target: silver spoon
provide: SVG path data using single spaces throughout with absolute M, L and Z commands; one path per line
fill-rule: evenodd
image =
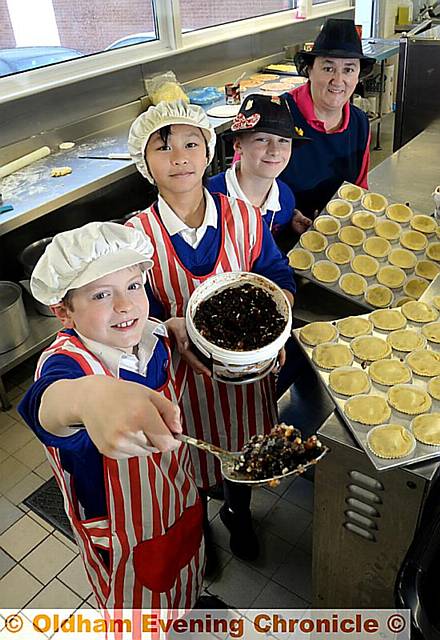
M 235 463 L 239 460 L 242 452 L 230 452 L 205 441 L 201 440 L 182 434 L 178 434 L 174 437 L 185 443 L 210 453 L 219 459 L 221 464 L 221 472 L 224 478 L 236 483 L 242 483 L 254 485 L 263 485 L 269 483 L 275 482 L 294 475 L 298 476 L 324 458 L 330 449 L 324 445 L 322 451 L 319 456 L 307 463 L 300 465 L 294 469 L 284 474 L 258 480 L 250 479 L 248 475 L 234 470 Z

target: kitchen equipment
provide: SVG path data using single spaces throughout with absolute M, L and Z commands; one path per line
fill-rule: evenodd
M 52 237 L 48 237 L 36 241 L 24 248 L 20 254 L 19 253 L 18 259 L 22 266 L 24 271 L 25 277 L 29 279 L 35 266 L 39 259 L 43 254 L 47 245 L 52 241 Z
M 207 442 L 182 434 L 177 434 L 176 438 L 185 443 L 210 453 L 219 459 L 221 463 L 221 471 L 224 478 L 232 482 L 253 485 L 262 485 L 289 477 L 294 475 L 298 476 L 324 458 L 330 450 L 326 446 L 320 455 L 311 462 L 299 466 L 283 475 L 276 476 L 262 480 L 254 480 L 250 479 L 244 474 L 234 471 L 234 464 L 239 458 L 242 452 L 230 452 Z
M 47 145 L 38 149 L 0 167 L 0 179 L 4 178 L 12 173 L 21 169 L 47 156 L 51 153 L 50 149 Z
M 186 313 L 186 322 L 188 334 L 192 344 L 205 360 L 212 371 L 214 379 L 231 384 L 243 384 L 255 381 L 265 376 L 274 368 L 278 353 L 290 336 L 292 321 L 292 314 L 290 305 L 283 291 L 271 281 L 259 275 L 245 272 L 229 272 L 215 275 L 206 280 L 195 289 L 188 302 Z M 272 342 L 260 348 L 246 351 L 234 351 L 216 346 L 201 335 L 194 325 L 193 319 L 196 311 L 201 302 L 209 298 L 214 294 L 226 289 L 244 284 L 250 284 L 260 288 L 267 292 L 275 300 L 279 313 L 285 318 L 285 327 L 279 336 Z
M 33 297 L 30 287 L 30 280 L 20 280 L 19 283 L 26 292 L 30 297 L 32 301 L 33 306 L 37 312 L 41 315 L 49 317 L 53 317 L 54 315 L 49 306 L 44 305 Z
M 110 153 L 106 155 L 79 155 L 78 158 L 83 159 L 92 159 L 115 160 L 131 160 L 131 157 L 129 153 Z
M 22 299 L 22 289 L 15 283 L 7 281 L 0 281 L 0 354 L 14 349 L 26 340 L 30 331 Z

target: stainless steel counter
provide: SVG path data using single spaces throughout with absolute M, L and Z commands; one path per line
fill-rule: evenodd
M 408 203 L 417 212 L 430 215 L 434 209 L 432 194 L 436 186 L 440 184 L 440 120 L 438 120 L 387 159 L 372 170 L 369 174 L 369 186 L 371 190 L 376 191 L 396 201 Z

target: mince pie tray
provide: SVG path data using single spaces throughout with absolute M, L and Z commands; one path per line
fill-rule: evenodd
M 315 221 L 310 231 L 302 235 L 299 244 L 289 252 L 289 257 L 301 246 L 312 255 L 313 262 L 310 267 L 301 269 L 301 275 L 321 287 L 332 290 L 344 298 L 357 303 L 366 310 L 399 306 L 405 298 L 416 299 L 422 295 L 440 268 L 440 243 L 437 237 L 437 221 L 433 218 L 426 216 L 402 203 L 394 203 L 380 194 L 371 193 L 355 185 L 345 182 Z M 315 276 L 320 270 L 313 269 L 313 264 L 334 260 L 341 272 L 338 280 L 322 281 Z M 346 287 L 340 287 L 346 280 L 343 275 L 356 273 L 364 278 L 367 284 L 367 291 L 354 295 L 349 294 Z M 377 271 L 372 260 L 366 261 L 366 276 L 362 267 L 361 255 L 367 255 L 377 261 Z M 330 233 L 329 217 L 335 220 L 334 233 Z M 340 256 L 342 245 L 347 248 L 347 259 Z M 368 301 L 379 299 L 378 306 Z M 374 290 L 379 284 L 388 288 Z M 375 221 L 375 227 L 371 227 L 373 217 Z M 367 209 L 369 205 L 377 210 Z M 351 266 L 354 258 L 355 267 Z M 362 291 L 360 286 L 355 291 Z
M 294 334 L 301 347 L 310 359 L 313 367 L 321 377 L 343 420 L 372 462 L 376 469 L 381 470 L 418 463 L 440 457 L 440 445 L 425 444 L 417 439 L 409 454 L 402 457 L 386 458 L 374 454 L 368 443 L 369 433 L 384 424 L 402 425 L 413 437 L 412 422 L 418 415 L 435 414 L 433 418 L 440 421 L 440 376 L 417 375 L 414 371 L 420 369 L 418 357 L 413 363 L 410 355 L 413 351 L 402 351 L 391 347 L 391 354 L 384 348 L 384 358 L 378 360 L 380 342 L 363 341 L 358 334 L 360 330 L 367 331 L 366 335 L 386 342 L 392 347 L 387 338 L 393 331 L 378 328 L 384 326 L 403 326 L 395 331 L 410 331 L 420 336 L 420 342 L 415 343 L 415 352 L 424 349 L 435 354 L 440 360 L 440 343 L 436 341 L 437 335 L 431 331 L 422 331 L 430 324 L 414 321 L 403 317 L 401 323 L 395 321 L 394 312 L 404 315 L 401 308 L 394 309 L 391 318 L 373 311 L 355 318 L 352 332 L 347 318 L 323 324 L 333 325 L 337 331 L 324 331 L 322 326 L 318 327 L 324 341 L 321 352 L 325 354 L 324 366 L 319 366 L 320 352 L 302 340 L 300 335 L 304 328 L 294 330 Z M 438 276 L 424 294 L 422 302 L 432 302 L 440 293 L 440 276 Z M 366 352 L 373 360 L 361 361 L 356 355 L 361 347 L 366 347 Z M 335 352 L 329 359 L 329 348 L 332 344 L 343 348 L 340 354 Z M 365 408 L 368 415 L 361 414 L 365 424 L 351 418 L 356 415 Z M 395 397 L 400 401 L 404 412 L 395 408 Z M 353 356 L 351 365 L 347 352 L 347 347 Z M 340 367 L 331 368 L 333 363 L 342 362 Z M 350 398 L 361 398 L 355 402 L 350 402 Z M 411 378 L 404 374 L 411 369 Z M 346 336 L 351 333 L 357 334 L 352 338 Z M 372 364 L 372 376 L 368 373 Z M 433 435 L 428 431 L 428 439 Z M 333 333 L 334 339 L 328 341 Z M 354 350 L 350 345 L 354 341 Z M 338 329 L 338 322 L 343 322 Z M 428 336 L 435 339 L 429 341 Z

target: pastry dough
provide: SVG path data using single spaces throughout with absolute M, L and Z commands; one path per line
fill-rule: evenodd
M 370 313 L 369 317 L 375 327 L 376 328 L 385 331 L 391 331 L 405 328 L 407 321 L 405 317 L 399 310 L 393 309 L 384 309 L 382 310 L 376 310 Z
M 376 213 L 382 213 L 388 205 L 388 201 L 383 195 L 376 193 L 369 193 L 364 195 L 361 202 L 363 207 L 367 209 Z
M 337 329 L 331 323 L 318 321 L 307 324 L 299 330 L 299 336 L 302 341 L 308 345 L 313 346 L 326 342 L 331 342 L 337 337 Z
M 417 301 L 411 301 L 404 304 L 401 308 L 404 315 L 411 321 L 421 323 L 425 323 L 435 321 L 438 317 L 438 311 L 433 307 L 423 302 Z
M 326 255 L 328 259 L 335 263 L 340 265 L 344 264 L 348 264 L 355 254 L 353 248 L 343 243 L 338 242 L 330 245 L 326 251 Z
M 421 349 L 419 350 L 415 350 L 408 354 L 406 360 L 412 371 L 418 375 L 428 377 L 434 377 L 440 375 L 440 354 L 428 349 Z
M 342 219 L 348 219 L 351 215 L 353 211 L 353 207 L 351 203 L 341 199 L 334 199 L 329 202 L 326 207 L 327 212 L 331 215 L 337 218 Z
M 423 335 L 431 342 L 435 343 L 440 344 L 440 322 L 433 322 L 427 324 L 423 326 L 421 330 Z
M 371 394 L 355 396 L 346 401 L 344 408 L 345 413 L 349 419 L 367 425 L 378 425 L 388 421 L 391 415 L 391 410 L 385 399 L 380 396 Z
M 412 217 L 410 221 L 410 226 L 415 230 L 427 234 L 434 233 L 437 227 L 437 222 L 433 217 L 425 215 L 419 214 Z
M 415 385 L 405 384 L 407 385 L 396 385 L 390 388 L 387 394 L 388 403 L 396 410 L 409 415 L 416 415 L 427 412 L 430 409 L 432 402 L 429 394 L 420 387 Z
M 295 248 L 289 252 L 288 257 L 290 266 L 297 270 L 306 270 L 310 269 L 314 262 L 314 258 L 312 254 L 308 251 L 304 249 L 300 248 Z
M 438 262 L 439 260 L 440 262 L 440 242 L 434 242 L 430 244 L 429 245 L 426 252 L 427 257 Z
M 367 283 L 365 279 L 361 276 L 357 274 L 353 273 L 348 273 L 343 275 L 342 275 L 339 281 L 339 285 L 342 291 L 348 295 L 353 296 L 359 296 L 365 293 L 367 287 Z
M 373 229 L 376 223 L 376 217 L 374 213 L 366 211 L 358 211 L 353 214 L 351 219 L 351 223 L 355 226 L 360 228 L 364 230 L 368 230 Z
M 373 361 L 387 358 L 391 352 L 391 347 L 384 339 L 374 336 L 362 336 L 352 339 L 350 347 L 354 355 L 361 361 Z
M 390 306 L 392 302 L 393 298 L 393 294 L 391 290 L 387 287 L 378 283 L 377 285 L 370 285 L 367 290 L 365 294 L 365 298 L 366 302 L 375 307 L 380 308 L 384 308 Z
M 387 341 L 393 349 L 403 352 L 410 352 L 416 349 L 424 348 L 426 342 L 423 336 L 419 333 L 413 330 L 406 329 L 404 330 L 398 330 L 391 333 L 387 336 Z
M 436 377 L 430 379 L 428 383 L 428 391 L 433 398 L 437 400 L 440 400 L 440 376 L 436 376 Z
M 372 322 L 368 319 L 364 317 L 355 316 L 351 316 L 337 321 L 336 325 L 339 332 L 342 336 L 349 338 L 354 338 L 362 335 L 366 335 L 371 333 L 373 326 Z
M 395 307 L 400 307 L 407 302 L 412 300 L 414 299 L 408 296 L 404 296 L 402 297 L 397 299 L 393 305 Z
M 316 230 L 317 231 L 325 235 L 333 235 L 337 233 L 340 229 L 340 222 L 335 217 L 322 215 L 316 218 L 313 225 Z
M 315 253 L 318 252 L 324 251 L 328 244 L 328 241 L 326 237 L 320 233 L 316 231 L 311 230 L 307 231 L 300 236 L 300 243 L 303 248 Z
M 436 309 L 440 310 L 440 296 L 434 296 L 432 300 L 432 303 Z
M 349 225 L 341 228 L 338 234 L 339 239 L 343 242 L 351 246 L 361 246 L 365 239 L 365 232 L 361 229 L 357 227 Z
M 415 270 L 416 275 L 426 279 L 432 281 L 435 277 L 440 271 L 440 267 L 436 263 L 429 260 L 422 260 L 417 263 Z
M 401 228 L 399 224 L 393 221 L 389 220 L 377 220 L 375 227 L 375 232 L 377 236 L 384 238 L 391 241 L 397 240 L 399 237 L 401 232 Z
M 360 368 L 348 367 L 343 367 L 332 370 L 329 376 L 329 387 L 335 392 L 345 396 L 350 396 L 366 393 L 370 390 L 370 381 L 366 372 Z
M 432 401 L 428 394 L 420 387 L 418 387 L 414 384 L 397 384 L 389 390 L 387 394 L 387 399 L 390 405 L 396 410 L 411 416 L 415 416 L 420 413 L 424 413 L 431 408 Z
M 396 358 L 390 359 L 383 359 L 372 362 L 369 368 L 369 374 L 372 381 L 386 386 L 392 386 L 398 384 L 402 384 L 410 382 L 412 377 L 411 370 L 408 366 Z
M 409 296 L 412 298 L 418 299 L 424 292 L 429 285 L 428 281 L 422 278 L 415 277 L 410 279 L 405 283 L 403 291 L 404 291 L 405 295 Z
M 391 265 L 405 269 L 413 269 L 417 263 L 417 259 L 414 253 L 406 249 L 398 248 L 392 250 L 388 256 L 388 260 Z
M 388 287 L 392 289 L 401 287 L 406 279 L 406 275 L 404 271 L 398 267 L 388 265 L 383 267 L 378 271 L 377 275 L 377 279 L 379 283 Z
M 348 346 L 342 344 L 324 343 L 319 345 L 318 345 L 313 349 L 312 356 L 313 360 L 319 367 L 330 370 L 338 367 L 351 365 L 353 359 L 353 355 Z
M 412 230 L 408 230 L 401 233 L 400 240 L 401 245 L 406 248 L 412 250 L 417 251 L 421 251 L 425 249 L 428 243 L 427 239 L 425 235 L 417 231 Z
M 392 424 L 380 426 L 373 429 L 367 434 L 367 442 L 370 449 L 377 457 L 388 459 L 396 459 L 405 457 L 412 453 L 415 447 L 415 442 L 414 437 L 404 426 L 394 423 Z
M 440 413 L 436 413 L 432 413 L 420 415 L 414 418 L 411 424 L 411 427 L 413 434 L 417 440 L 425 444 L 432 445 L 440 445 Z
M 385 214 L 389 219 L 399 223 L 407 223 L 411 218 L 413 214 L 412 210 L 407 205 L 399 203 L 395 203 L 388 206 L 386 210 Z
M 358 202 L 364 193 L 363 189 L 358 186 L 351 184 L 345 184 L 347 185 L 342 185 L 338 191 L 338 194 L 340 198 L 348 201 L 353 203 Z
M 379 264 L 377 260 L 371 256 L 362 254 L 354 257 L 351 263 L 351 268 L 357 273 L 365 277 L 370 277 L 375 276 L 379 269 Z
M 72 168 L 68 166 L 64 166 L 62 167 L 56 167 L 51 169 L 51 177 L 62 177 L 68 175 L 72 173 Z
M 377 236 L 373 236 L 364 241 L 363 248 L 366 253 L 376 258 L 385 258 L 389 254 L 391 250 L 391 246 L 388 240 L 381 238 Z
M 315 263 L 312 268 L 312 273 L 315 278 L 320 281 L 326 283 L 331 283 L 335 282 L 339 279 L 340 275 L 340 270 L 338 266 L 332 262 L 327 260 L 323 260 Z

